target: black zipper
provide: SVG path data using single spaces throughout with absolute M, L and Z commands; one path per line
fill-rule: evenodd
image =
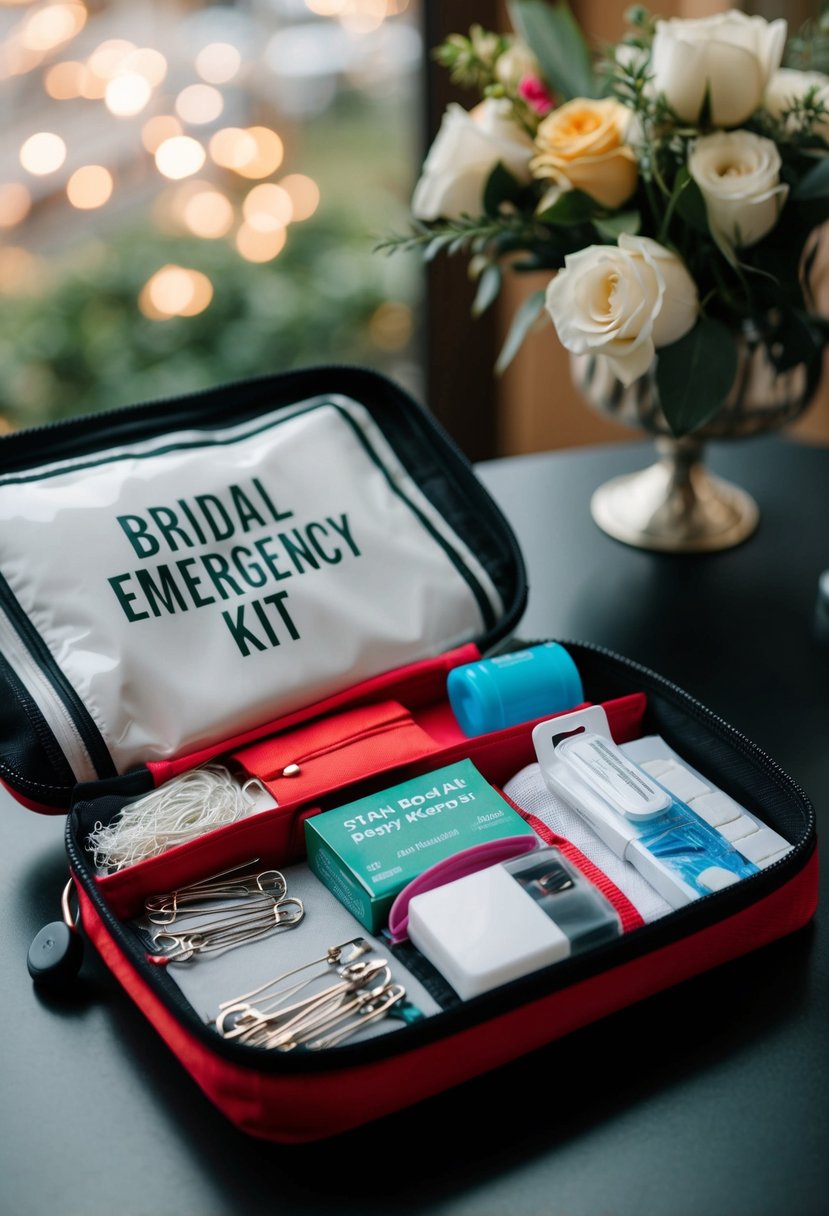
M 0 605 L 24 647 L 54 695 L 68 714 L 99 779 L 116 775 L 116 770 L 104 739 L 80 697 L 57 663 L 48 647 L 20 605 L 4 577 L 0 573 Z M 18 679 L 23 678 L 18 671 Z
M 798 873 L 815 847 L 815 812 L 804 791 L 772 758 L 748 738 L 677 685 L 640 664 L 591 643 L 562 642 L 566 646 L 592 652 L 618 669 L 638 675 L 640 684 L 656 688 L 762 768 L 780 788 L 796 798 L 804 813 L 806 830 L 784 858 L 723 891 L 703 897 L 604 946 L 556 964 L 549 972 L 538 972 L 368 1043 L 345 1044 L 328 1053 L 283 1054 L 228 1042 L 206 1025 L 163 970 L 149 964 L 137 935 L 116 918 L 103 899 L 73 836 L 71 813 L 67 821 L 66 846 L 71 866 L 112 938 L 167 1007 L 176 1014 L 184 1027 L 219 1057 L 252 1070 L 272 1072 L 323 1071 L 383 1059 L 445 1037 L 548 996 L 571 985 L 628 962 L 713 925 L 753 904 L 782 885 L 786 875 Z

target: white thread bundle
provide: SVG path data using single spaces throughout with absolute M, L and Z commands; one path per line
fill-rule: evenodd
M 239 820 L 250 812 L 255 800 L 250 791 L 251 786 L 262 789 L 255 779 L 239 785 L 222 765 L 205 765 L 182 774 L 127 807 L 108 825 L 97 822 L 87 840 L 87 849 L 92 852 L 96 868 L 102 871 L 117 871 L 159 854 L 176 845 L 190 841 L 211 830 Z

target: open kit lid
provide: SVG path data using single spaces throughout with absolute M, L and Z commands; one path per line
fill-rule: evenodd
M 526 583 L 522 558 L 510 527 L 464 457 L 428 413 L 387 378 L 357 368 L 319 367 L 227 386 L 193 396 L 90 415 L 9 436 L 0 441 L 0 700 L 3 725 L 0 777 L 17 799 L 40 810 L 64 810 L 76 783 L 119 775 L 149 761 L 174 758 L 307 706 L 373 676 L 474 641 L 483 652 L 512 631 L 526 606 Z

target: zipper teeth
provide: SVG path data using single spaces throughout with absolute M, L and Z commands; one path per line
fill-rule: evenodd
M 13 622 L 0 604 L 0 635 L 4 655 L 32 697 L 35 704 L 58 743 L 77 781 L 95 780 L 98 775 L 86 746 L 70 713 L 20 636 Z
M 42 677 L 48 684 L 49 703 L 58 704 L 59 712 L 67 714 L 72 730 L 78 734 L 84 752 L 92 767 L 93 778 L 114 776 L 116 771 L 106 743 L 81 697 L 56 660 L 39 631 L 18 602 L 4 576 L 0 572 L 0 603 L 7 615 L 14 632 L 25 649 L 28 661 L 36 664 Z

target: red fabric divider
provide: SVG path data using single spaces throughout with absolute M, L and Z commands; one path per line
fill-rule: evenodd
M 619 915 L 622 932 L 626 933 L 643 926 L 645 922 L 639 912 L 629 899 L 603 871 L 566 838 L 558 835 L 537 817 L 519 807 L 503 790 L 499 790 L 500 794 L 533 829 L 546 844 L 557 847 L 611 903 Z
M 333 778 L 325 800 L 319 801 L 320 789 L 306 799 L 298 798 L 212 831 L 194 841 L 179 845 L 158 856 L 98 880 L 102 891 L 121 917 L 135 915 L 147 894 L 170 890 L 194 879 L 256 858 L 278 866 L 302 859 L 302 820 L 308 815 L 355 798 L 354 788 L 359 782 L 352 782 L 351 789 Z M 468 757 L 492 784 L 501 787 L 514 772 L 535 759 L 529 723 L 511 727 L 497 733 L 464 740 L 445 749 L 424 754 L 395 770 L 395 781 L 404 781 L 423 772 L 425 763 L 435 769 Z M 647 697 L 637 692 L 604 704 L 614 738 L 621 743 L 639 735 Z M 366 780 L 377 774 L 366 770 L 359 779 Z M 285 779 L 282 788 L 291 789 L 290 779 Z
M 425 690 L 439 689 L 451 668 L 480 659 L 480 651 L 474 643 L 468 643 L 436 657 L 406 665 L 361 682 L 308 706 L 217 743 L 180 757 L 168 760 L 150 761 L 147 765 L 157 786 L 188 769 L 205 763 L 216 755 L 242 747 L 278 730 L 282 731 L 310 719 L 379 698 L 393 697 L 412 707 Z
M 378 1061 L 320 1071 L 264 1073 L 219 1058 L 178 1023 L 109 936 L 82 888 L 78 894 L 84 927 L 105 962 L 209 1099 L 238 1127 L 249 1134 L 289 1144 L 314 1141 L 349 1130 L 424 1099 L 502 1065 L 594 1021 L 783 936 L 809 922 L 817 903 L 818 867 L 816 852 L 801 871 L 772 894 L 721 922 L 636 959 L 513 1010 L 436 1041 Z
M 280 804 L 313 798 L 370 774 L 374 776 L 407 762 L 420 759 L 439 750 L 440 745 L 417 724 L 408 710 L 396 700 L 382 700 L 340 711 L 239 749 L 229 756 L 248 774 L 260 780 Z
M 169 891 L 186 884 L 257 859 L 262 869 L 286 864 L 297 857 L 292 857 L 294 814 L 275 811 L 258 814 L 214 830 L 193 841 L 172 848 L 161 854 L 109 875 L 98 877 L 96 882 L 103 896 L 117 916 L 125 918 L 139 914 L 147 895 Z

